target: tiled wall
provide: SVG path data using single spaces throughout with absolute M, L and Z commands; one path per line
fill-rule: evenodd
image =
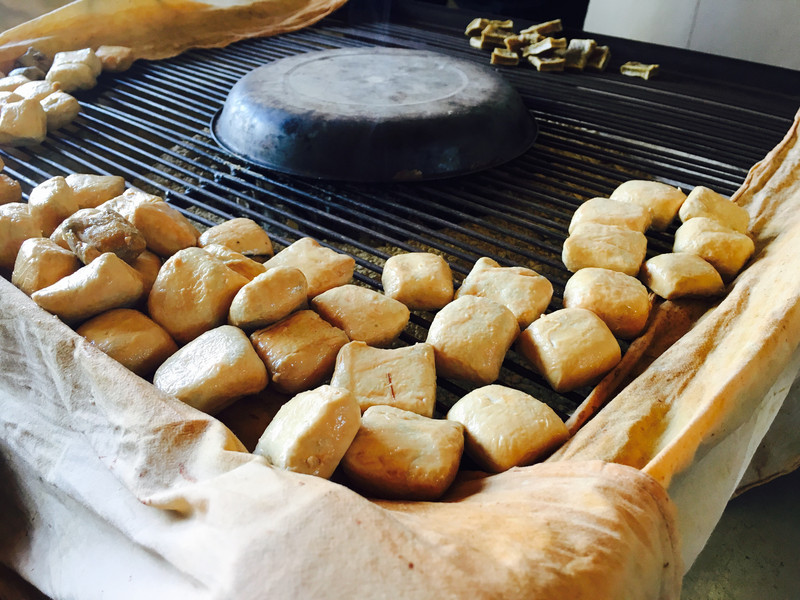
M 681 47 L 800 70 L 800 0 L 591 0 L 589 6 L 584 27 L 587 31 Z

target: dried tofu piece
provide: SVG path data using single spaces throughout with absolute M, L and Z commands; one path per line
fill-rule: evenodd
M 647 80 L 657 75 L 659 68 L 659 64 L 647 64 L 634 61 L 629 61 L 620 66 L 620 74 L 633 77 L 639 77 Z
M 475 18 L 469 23 L 465 29 L 465 36 L 479 36 L 484 29 L 489 25 L 489 19 L 483 18 Z
M 233 300 L 229 312 L 229 323 L 244 329 L 263 328 L 286 317 L 294 311 L 306 305 L 307 299 L 307 285 L 306 278 L 300 270 L 292 267 L 274 267 L 257 276 L 239 290 Z
M 565 69 L 582 71 L 586 66 L 589 57 L 596 47 L 596 41 L 592 39 L 580 39 L 576 38 L 570 40 L 566 50 L 565 59 Z
M 505 40 L 505 45 L 508 50 L 519 53 L 519 51 L 526 47 L 536 43 L 542 40 L 542 36 L 537 33 L 532 33 L 530 34 L 520 34 L 507 36 Z
M 103 71 L 120 72 L 127 70 L 133 64 L 135 57 L 133 50 L 129 47 L 123 46 L 119 46 L 103 45 L 98 48 L 95 53 L 97 57 L 101 62 Z
M 20 247 L 15 262 L 11 280 L 13 284 L 28 295 L 53 284 L 65 277 L 74 273 L 83 265 L 71 251 L 63 248 L 48 238 L 34 237 L 24 241 Z
M 526 57 L 534 55 L 540 55 L 555 49 L 565 49 L 567 46 L 567 42 L 566 38 L 557 38 L 547 37 L 537 42 L 532 44 L 524 48 L 523 52 L 523 56 Z
M 634 203 L 649 209 L 652 215 L 651 226 L 655 231 L 664 231 L 672 221 L 686 199 L 686 195 L 680 189 L 658 181 L 642 180 L 629 180 L 619 185 L 610 195 L 611 199 Z
M 101 204 L 124 193 L 125 189 L 125 181 L 123 177 L 118 176 L 72 173 L 64 179 L 74 193 L 80 208 L 96 208 Z
M 509 31 L 500 29 L 493 29 L 491 26 L 482 32 L 480 38 L 483 49 L 494 48 L 505 48 L 505 39 L 513 33 Z
M 519 64 L 519 55 L 515 52 L 502 48 L 494 48 L 490 58 L 490 63 L 494 65 L 511 66 L 515 66 Z
M 614 226 L 588 222 L 579 224 L 563 244 L 562 259 L 568 270 L 575 272 L 583 268 L 594 267 L 604 268 L 635 276 L 646 256 L 647 238 L 641 232 Z
M 520 34 L 538 33 L 543 35 L 546 34 L 561 32 L 563 28 L 561 19 L 556 19 L 550 21 L 539 23 L 525 29 L 521 30 Z
M 17 255 L 24 241 L 30 238 L 38 238 L 42 236 L 39 219 L 30 211 L 29 204 L 14 202 L 0 205 L 0 269 L 11 271 L 14 267 Z
M 570 235 L 582 223 L 595 223 L 620 227 L 643 233 L 649 228 L 652 218 L 650 209 L 638 204 L 607 198 L 597 197 L 586 201 L 574 211 L 569 227 Z
M 565 58 L 557 56 L 546 56 L 532 55 L 527 57 L 530 64 L 534 66 L 539 72 L 560 72 L 565 70 Z
M 19 182 L 6 174 L 0 174 L 0 205 L 12 203 L 20 203 L 22 198 L 21 186 Z
M 609 46 L 596 46 L 587 59 L 585 69 L 602 72 L 607 68 L 611 54 Z
M 432 253 L 414 252 L 392 256 L 386 261 L 382 275 L 382 283 L 386 296 L 399 301 L 414 310 L 437 310 L 443 307 L 453 299 L 453 281 L 451 269 L 446 261 L 440 256 Z
M 698 186 L 692 190 L 680 208 L 678 213 L 681 221 L 685 222 L 692 218 L 699 217 L 705 217 L 710 218 L 740 233 L 747 233 L 750 217 L 747 210 L 714 191 L 704 186 Z
M 322 293 L 332 288 L 349 282 L 352 278 L 356 259 L 321 245 L 314 239 L 306 237 L 297 240 L 264 263 L 267 270 L 276 266 L 287 266 L 299 269 L 305 275 L 307 282 L 309 299 Z
M 198 238 L 198 246 L 203 247 L 209 244 L 220 244 L 259 262 L 263 262 L 274 255 L 272 243 L 266 231 L 252 219 L 239 217 L 229 220 L 208 229 Z
M 710 263 L 720 274 L 725 279 L 731 279 L 741 270 L 754 251 L 754 242 L 745 234 L 740 233 L 712 219 L 704 217 L 696 217 L 688 220 L 678 228 L 675 234 L 673 252 L 688 252 L 698 255 Z
M 48 130 L 56 130 L 69 124 L 76 118 L 80 111 L 80 105 L 77 99 L 65 92 L 59 90 L 43 98 L 40 103 L 45 112 L 47 125 Z

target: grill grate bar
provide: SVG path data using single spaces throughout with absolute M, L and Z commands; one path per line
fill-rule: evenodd
M 354 255 L 357 282 L 379 290 L 383 264 L 390 255 L 402 251 L 430 250 L 447 256 L 458 284 L 479 256 L 487 256 L 504 265 L 528 266 L 547 276 L 556 290 L 549 310 L 561 308 L 564 286 L 570 275 L 560 261 L 560 252 L 574 208 L 589 197 L 606 196 L 621 182 L 633 178 L 653 178 L 685 188 L 703 184 L 729 195 L 739 186 L 749 167 L 776 143 L 787 129 L 797 102 L 766 92 L 763 105 L 752 101 L 737 106 L 737 96 L 691 77 L 669 77 L 651 82 L 630 81 L 615 74 L 541 74 L 527 68 L 499 70 L 517 88 L 541 127 L 537 142 L 527 153 L 506 165 L 449 180 L 385 185 L 323 182 L 279 174 L 226 154 L 211 137 L 208 125 L 235 82 L 249 70 L 268 62 L 307 51 L 375 45 L 433 49 L 485 65 L 488 56 L 469 47 L 462 32 L 434 24 L 398 23 L 350 26 L 330 17 L 315 26 L 291 34 L 236 43 L 224 49 L 194 50 L 167 61 L 137 63 L 127 73 L 101 77 L 99 87 L 81 97 L 82 115 L 36 149 L 0 149 L 8 174 L 21 181 L 26 192 L 51 175 L 84 172 L 124 175 L 129 183 L 161 195 L 202 227 L 236 216 L 250 217 L 266 228 L 278 249 L 303 236 L 313 236 L 326 246 Z M 523 389 L 546 401 L 564 417 L 582 401 L 588 389 L 557 395 L 514 350 L 508 353 L 499 382 Z M 415 311 L 402 343 L 423 342 L 433 314 Z M 439 415 L 470 387 L 440 379 Z M 675 224 L 668 232 L 648 234 L 648 255 L 670 251 Z

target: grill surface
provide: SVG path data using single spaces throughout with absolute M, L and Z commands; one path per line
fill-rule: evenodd
M 279 249 L 306 235 L 357 258 L 356 281 L 379 290 L 382 265 L 387 257 L 400 252 L 426 250 L 442 254 L 451 264 L 458 285 L 478 257 L 489 256 L 504 265 L 526 265 L 549 277 L 556 291 L 550 310 L 560 309 L 563 288 L 569 276 L 559 258 L 572 212 L 584 199 L 608 195 L 620 182 L 633 178 L 653 178 L 689 189 L 702 184 L 729 195 L 739 187 L 749 168 L 777 143 L 789 126 L 800 99 L 798 74 L 767 67 L 768 85 L 738 83 L 755 65 L 611 39 L 597 40 L 611 45 L 614 60 L 606 74 L 541 74 L 527 67 L 500 70 L 518 90 L 540 125 L 539 139 L 530 151 L 504 166 L 463 177 L 436 182 L 374 185 L 329 183 L 276 174 L 227 155 L 212 139 L 208 125 L 234 83 L 251 69 L 276 59 L 308 51 L 376 45 L 433 50 L 485 64 L 489 55 L 469 47 L 462 29 L 473 15 L 431 8 L 411 13 L 397 9 L 390 23 L 350 23 L 345 11 L 303 31 L 272 38 L 249 40 L 223 49 L 192 51 L 168 61 L 136 63 L 130 71 L 117 76 L 102 75 L 98 87 L 80 97 L 82 112 L 73 124 L 49 136 L 39 148 L 0 150 L 8 174 L 22 182 L 24 193 L 48 177 L 78 172 L 124 175 L 130 184 L 163 196 L 202 227 L 236 216 L 250 217 L 263 225 Z M 588 389 L 558 396 L 513 350 L 506 360 L 499 382 L 523 389 L 544 400 L 565 417 L 582 401 Z M 619 76 L 617 65 L 627 60 L 654 60 L 661 63 L 661 78 L 646 82 Z M 400 343 L 423 341 L 433 314 L 416 312 Z M 466 390 L 459 383 L 441 380 L 438 407 L 441 413 Z M 649 255 L 670 251 L 672 230 L 649 236 Z M 694 58 L 698 68 L 678 72 L 672 66 L 689 64 Z M 725 78 L 705 79 L 717 66 L 724 70 Z

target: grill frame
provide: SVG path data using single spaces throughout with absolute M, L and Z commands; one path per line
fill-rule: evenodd
M 618 183 L 631 178 L 653 178 L 684 188 L 703 184 L 730 195 L 740 186 L 749 168 L 777 143 L 789 126 L 800 97 L 785 90 L 800 89 L 800 78 L 791 71 L 621 40 L 597 39 L 611 46 L 614 60 L 606 73 L 543 74 L 524 67 L 498 70 L 516 87 L 539 124 L 540 134 L 532 149 L 514 161 L 483 172 L 441 181 L 382 184 L 330 183 L 277 174 L 229 155 L 215 143 L 208 128 L 230 87 L 246 72 L 269 60 L 316 49 L 378 45 L 433 50 L 485 64 L 488 55 L 470 48 L 461 31 L 470 18 L 466 13 L 405 2 L 395 6 L 390 23 L 354 22 L 346 9 L 300 32 L 239 42 L 224 49 L 194 50 L 169 60 L 136 64 L 128 73 L 101 76 L 98 87 L 79 96 L 83 112 L 72 125 L 53 133 L 38 148 L 0 149 L 7 173 L 22 183 L 24 194 L 49 176 L 80 172 L 123 175 L 130 184 L 162 196 L 202 227 L 236 216 L 252 217 L 266 228 L 278 249 L 307 234 L 330 247 L 353 254 L 357 263 L 356 282 L 379 290 L 382 262 L 397 251 L 430 250 L 446 255 L 458 285 L 476 259 L 486 255 L 505 265 L 529 266 L 550 278 L 556 291 L 549 310 L 560 308 L 563 288 L 569 275 L 558 259 L 571 213 L 586 198 L 609 194 Z M 564 418 L 581 402 L 589 389 L 556 395 L 512 349 L 498 382 L 523 389 L 546 401 Z M 662 63 L 661 78 L 647 82 L 621 77 L 615 67 L 629 58 Z M 440 379 L 437 412 L 440 416 L 470 386 Z M 400 344 L 422 341 L 433 314 L 415 311 Z M 649 235 L 649 255 L 669 250 L 672 229 Z M 760 73 L 750 86 L 738 80 L 737 69 L 745 78 Z M 704 82 L 710 70 L 718 76 Z

